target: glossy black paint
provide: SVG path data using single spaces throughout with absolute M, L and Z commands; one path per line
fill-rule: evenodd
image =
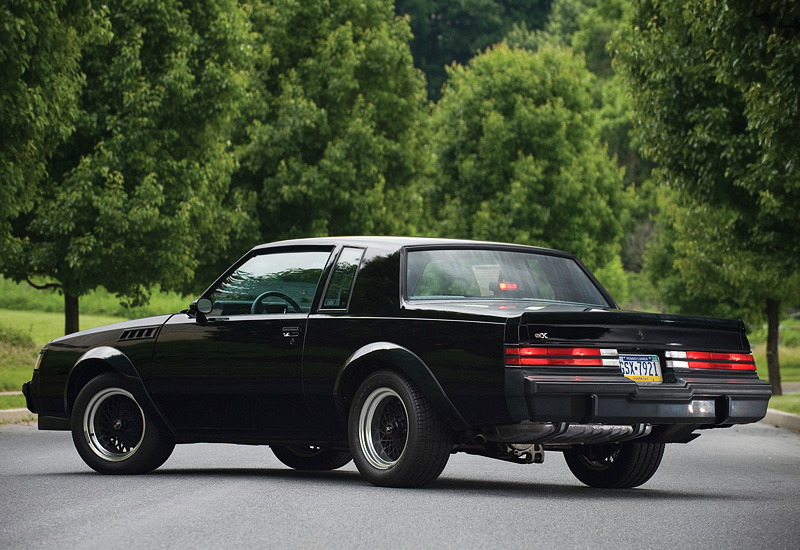
M 291 240 L 256 247 L 231 267 L 199 298 L 206 298 L 229 275 L 252 256 L 273 251 L 331 251 L 308 313 L 260 314 L 224 317 L 200 314 L 193 308 L 176 314 L 111 325 L 54 340 L 45 347 L 42 365 L 24 389 L 31 410 L 40 414 L 40 427 L 58 425 L 58 419 L 69 418 L 75 397 L 82 386 L 101 372 L 115 371 L 142 387 L 137 398 L 167 426 L 178 442 L 210 441 L 256 443 L 346 444 L 348 409 L 358 387 L 368 374 L 384 367 L 407 374 L 442 418 L 458 433 L 478 432 L 485 427 L 525 422 L 640 423 L 716 426 L 754 421 L 764 415 L 771 390 L 751 372 L 699 372 L 677 374 L 664 367 L 664 384 L 657 387 L 637 386 L 615 367 L 509 368 L 505 363 L 506 346 L 543 344 L 534 335 L 547 333 L 546 345 L 596 347 L 657 354 L 664 366 L 666 350 L 685 349 L 725 352 L 750 352 L 741 321 L 623 312 L 581 264 L 610 306 L 602 308 L 564 303 L 543 303 L 531 312 L 530 303 L 497 300 L 478 305 L 464 300 L 405 300 L 404 278 L 406 256 L 408 249 L 481 248 L 523 251 L 573 258 L 566 253 L 513 245 L 429 239 L 360 237 Z M 319 306 L 343 246 L 365 249 L 347 309 L 324 311 Z M 675 440 L 688 438 L 688 430 L 675 430 Z

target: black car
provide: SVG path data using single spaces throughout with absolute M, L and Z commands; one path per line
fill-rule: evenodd
M 462 452 L 519 463 L 543 462 L 545 451 L 562 451 L 570 469 L 583 483 L 597 487 L 634 487 L 647 481 L 658 469 L 666 443 L 686 443 L 699 436 L 697 431 L 759 421 L 765 415 L 771 391 L 758 377 L 742 321 L 621 311 L 608 293 L 574 256 L 553 250 L 507 244 L 437 239 L 358 237 L 293 240 L 258 246 L 237 262 L 183 312 L 96 328 L 53 340 L 42 349 L 31 380 L 22 387 L 30 410 L 39 414 L 39 428 L 71 430 L 75 446 L 87 465 L 101 473 L 146 473 L 165 463 L 176 443 L 213 442 L 269 445 L 281 462 L 295 469 L 325 470 L 339 468 L 353 459 L 362 476 L 375 485 L 401 487 L 425 485 L 438 477 L 452 453 Z

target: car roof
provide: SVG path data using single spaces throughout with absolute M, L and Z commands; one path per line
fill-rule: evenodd
M 332 237 L 322 237 L 295 239 L 267 243 L 254 247 L 252 251 L 281 246 L 317 246 L 321 245 L 336 246 L 354 245 L 359 246 L 376 246 L 384 248 L 400 249 L 406 247 L 455 247 L 506 248 L 526 249 L 532 251 L 554 253 L 561 255 L 572 256 L 571 254 L 558 250 L 534 246 L 509 243 L 456 239 L 421 237 L 379 236 L 336 236 Z

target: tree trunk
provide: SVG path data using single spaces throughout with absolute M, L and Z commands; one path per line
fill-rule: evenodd
M 780 301 L 768 299 L 766 303 L 766 310 L 768 322 L 768 330 L 766 348 L 766 354 L 769 380 L 772 387 L 773 395 L 778 396 L 782 395 L 781 378 L 780 374 L 778 349 L 779 339 L 779 321 L 780 323 L 779 311 Z
M 79 330 L 79 297 L 72 295 L 65 291 L 64 293 L 65 303 L 65 335 L 80 331 Z

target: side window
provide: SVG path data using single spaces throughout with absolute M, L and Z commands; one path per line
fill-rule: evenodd
M 250 258 L 220 284 L 209 296 L 213 304 L 211 315 L 225 315 L 307 313 L 310 309 L 324 267 L 330 255 L 330 251 L 297 251 L 289 252 L 267 253 Z
M 338 310 L 347 309 L 354 282 L 355 276 L 365 249 L 345 247 L 342 251 L 333 273 L 322 303 L 321 309 L 326 310 Z

